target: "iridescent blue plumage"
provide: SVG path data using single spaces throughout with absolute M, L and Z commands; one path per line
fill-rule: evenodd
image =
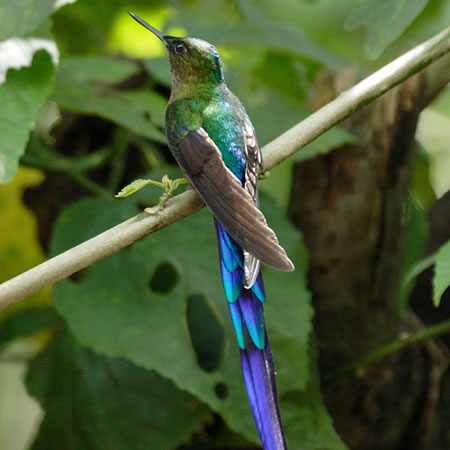
M 253 285 L 248 289 L 244 287 L 244 256 L 242 248 L 232 239 L 221 224 L 215 220 L 219 251 L 219 257 L 222 281 L 238 343 L 240 349 L 242 373 L 255 422 L 262 442 L 263 448 L 272 450 L 286 448 L 278 406 L 273 362 L 270 346 L 265 328 L 263 305 L 266 299 L 262 274 L 259 272 Z M 233 165 L 235 174 L 244 184 L 245 162 L 240 166 L 239 152 L 228 153 L 228 160 L 234 158 Z M 221 141 L 226 149 L 228 144 L 225 136 Z M 236 142 L 243 142 L 243 137 L 241 133 L 241 139 Z M 237 147 L 235 140 L 232 146 Z M 236 139 L 236 134 L 232 137 Z
M 168 49 L 172 75 L 172 93 L 166 113 L 166 133 L 170 150 L 198 193 L 215 216 L 222 281 L 239 347 L 243 376 L 252 412 L 264 450 L 284 450 L 286 446 L 279 412 L 272 354 L 264 318 L 263 305 L 266 299 L 260 267 L 260 261 L 280 270 L 291 271 L 294 267 L 258 208 L 257 176 L 262 164 L 261 154 L 251 123 L 240 101 L 230 92 L 225 84 L 219 55 L 213 46 L 198 39 L 173 37 L 164 35 L 137 17 L 131 15 L 140 23 L 158 36 Z
M 250 405 L 262 444 L 264 449 L 276 450 L 286 448 L 277 401 L 277 394 L 274 376 L 274 369 L 270 345 L 265 327 L 263 308 L 265 297 L 264 285 L 261 273 L 259 273 L 255 282 L 250 289 L 246 289 L 243 284 L 243 253 L 221 225 L 215 220 L 218 242 L 222 280 L 240 350 L 242 371 Z
M 233 323 L 238 340 L 240 348 L 246 350 L 244 327 L 245 327 L 256 348 L 264 349 L 264 318 L 262 304 L 265 300 L 263 281 L 260 273 L 254 285 L 249 289 L 243 288 L 243 253 L 241 248 L 235 244 L 221 225 L 215 220 L 219 249 L 219 255 L 222 279 L 226 297 L 229 303 Z

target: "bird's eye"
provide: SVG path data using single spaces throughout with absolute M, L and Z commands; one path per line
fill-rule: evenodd
M 179 55 L 184 55 L 187 51 L 187 50 L 186 46 L 182 43 L 178 42 L 180 43 L 176 43 L 174 47 L 174 52 Z

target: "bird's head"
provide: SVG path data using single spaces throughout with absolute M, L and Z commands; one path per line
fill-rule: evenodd
M 135 20 L 158 37 L 163 43 L 168 50 L 170 65 L 174 83 L 177 84 L 220 84 L 223 80 L 223 74 L 221 61 L 218 53 L 214 46 L 200 39 L 186 37 L 182 38 L 165 35 L 132 13 L 129 13 Z

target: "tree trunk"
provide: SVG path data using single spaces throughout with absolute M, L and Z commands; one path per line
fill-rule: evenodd
M 414 153 L 414 138 L 424 90 L 423 77 L 417 74 L 345 121 L 343 125 L 358 137 L 359 143 L 336 149 L 326 155 L 296 165 L 290 203 L 290 217 L 301 230 L 310 253 L 309 283 L 316 313 L 315 328 L 318 339 L 321 377 L 325 379 L 338 369 L 394 338 L 402 327 L 410 331 L 411 325 L 399 320 L 396 309 L 396 300 L 399 286 L 406 212 Z M 409 440 L 408 430 L 417 419 L 417 412 L 425 395 L 426 359 L 418 346 L 380 363 L 352 377 L 325 386 L 323 390 L 326 404 L 335 421 L 335 425 L 343 440 L 353 449 L 401 449 Z M 347 73 L 337 81 L 331 81 L 331 85 L 354 84 Z M 322 92 L 330 87 L 330 80 L 325 80 L 327 85 L 319 86 Z M 323 104 L 330 99 L 323 98 Z

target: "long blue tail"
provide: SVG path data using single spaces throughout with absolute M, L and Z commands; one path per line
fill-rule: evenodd
M 266 299 L 261 271 L 251 289 L 244 288 L 243 275 L 243 251 L 231 238 L 219 222 L 215 220 L 219 249 L 221 271 L 223 284 L 240 350 L 242 371 L 250 405 L 260 438 L 264 450 L 282 450 L 287 448 L 280 417 L 272 354 L 264 319 L 263 304 Z

